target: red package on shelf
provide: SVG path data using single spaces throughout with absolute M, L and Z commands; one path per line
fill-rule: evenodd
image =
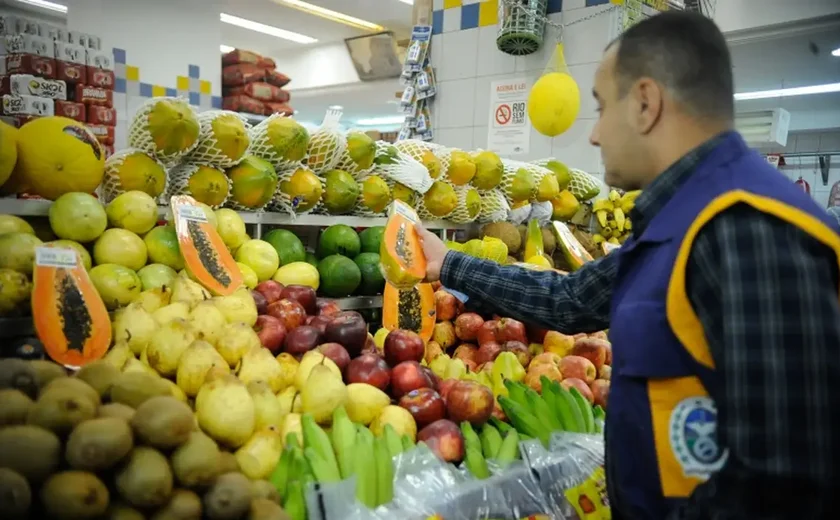
M 269 57 L 261 56 L 257 64 L 259 67 L 272 70 L 276 68 L 276 64 L 275 60 Z
M 265 102 L 264 104 L 265 106 L 264 115 L 269 115 L 277 113 L 284 115 L 293 115 L 294 111 L 292 107 L 286 103 L 272 102 Z
M 47 79 L 56 79 L 57 63 L 55 59 L 31 54 L 13 54 L 6 56 L 6 74 L 32 74 Z
M 264 58 L 255 52 L 239 49 L 234 49 L 234 50 L 222 56 L 222 63 L 223 67 L 240 64 L 247 64 L 258 65 Z
M 86 84 L 91 86 L 109 90 L 113 90 L 115 86 L 115 71 L 88 66 L 86 68 Z
M 96 87 L 79 84 L 76 85 L 74 101 L 88 105 L 94 105 L 105 106 L 109 108 L 113 108 L 113 91 Z
M 16 118 L 18 128 L 33 120 L 38 119 L 43 116 L 31 115 L 17 115 L 12 117 Z
M 291 80 L 289 77 L 275 70 L 267 70 L 265 74 L 265 82 L 278 87 L 283 87 L 288 84 Z
M 63 101 L 59 100 L 55 102 L 55 115 L 69 118 L 83 123 L 87 122 L 85 106 L 81 103 L 70 101 Z
M 57 79 L 64 81 L 69 84 L 75 84 L 84 82 L 85 70 L 85 65 L 84 65 L 62 61 L 57 61 L 56 78 Z
M 87 108 L 87 119 L 88 123 L 96 125 L 115 126 L 116 124 L 116 109 L 95 105 L 89 105 Z
M 245 95 L 264 102 L 288 102 L 290 98 L 290 93 L 278 87 L 265 82 L 254 82 L 243 86 L 225 89 L 225 96 Z
M 229 110 L 237 112 L 245 112 L 257 114 L 263 114 L 265 109 L 262 102 L 245 95 L 236 95 L 234 96 L 227 96 L 223 98 L 222 108 L 225 110 Z
M 104 145 L 113 145 L 115 136 L 115 130 L 113 126 L 109 126 L 94 124 L 88 124 L 87 126 L 95 136 L 100 143 Z
M 244 85 L 248 83 L 264 80 L 266 74 L 265 70 L 253 64 L 244 63 L 224 67 L 222 71 L 222 82 L 223 86 L 234 87 Z

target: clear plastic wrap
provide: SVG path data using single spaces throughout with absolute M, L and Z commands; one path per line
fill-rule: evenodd
M 530 204 L 526 204 L 519 207 L 513 209 L 509 212 L 509 216 L 508 221 L 513 224 L 517 225 L 525 223 L 529 218 L 531 213 L 532 205 Z
M 535 202 L 531 204 L 531 208 L 528 220 L 537 219 L 541 227 L 547 225 L 551 222 L 553 213 L 553 204 L 549 201 L 547 202 Z
M 377 150 L 372 173 L 400 183 L 421 194 L 425 193 L 431 188 L 433 181 L 426 166 L 406 153 L 401 151 L 396 145 L 383 141 L 377 141 Z

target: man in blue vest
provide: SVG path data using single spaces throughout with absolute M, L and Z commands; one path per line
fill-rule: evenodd
M 567 275 L 495 264 L 451 251 L 433 234 L 420 230 L 431 279 L 505 315 L 569 333 L 608 329 L 613 348 L 612 380 L 606 424 L 607 483 L 614 519 L 823 519 L 840 511 L 840 392 L 840 332 L 840 238 L 836 220 L 745 144 L 733 128 L 734 111 L 732 66 L 725 39 L 712 21 L 693 13 L 669 12 L 638 23 L 607 49 L 596 73 L 594 91 L 600 115 L 589 140 L 601 149 L 607 184 L 628 190 L 643 189 L 632 214 L 633 234 L 620 249 Z

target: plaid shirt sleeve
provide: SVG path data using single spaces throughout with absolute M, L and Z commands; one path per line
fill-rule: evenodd
M 837 513 L 837 487 L 840 474 L 840 424 L 835 415 L 840 407 L 840 391 L 834 386 L 840 378 L 840 310 L 837 259 L 831 250 L 796 227 L 742 204 L 719 215 L 699 234 L 692 249 L 687 276 L 689 298 L 703 326 L 716 365 L 717 387 L 712 391 L 718 410 L 718 438 L 730 452 L 725 467 L 696 489 L 685 506 L 674 512 L 670 518 L 716 520 L 742 518 L 784 519 L 828 518 Z
M 613 283 L 617 269 L 616 255 L 608 255 L 601 259 L 588 263 L 578 270 L 566 276 L 553 271 L 535 271 L 516 266 L 502 266 L 496 263 L 479 259 L 451 250 L 445 257 L 441 271 L 441 282 L 443 286 L 466 294 L 472 300 L 477 300 L 485 307 L 491 308 L 497 313 L 529 323 L 570 334 L 581 332 L 592 332 L 609 328 L 610 304 Z

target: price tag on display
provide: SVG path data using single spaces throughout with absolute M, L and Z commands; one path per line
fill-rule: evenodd
M 72 249 L 67 249 L 48 247 L 38 247 L 36 250 L 36 265 L 40 266 L 60 268 L 74 268 L 77 264 L 77 252 Z
M 183 204 L 179 206 L 178 211 L 179 215 L 183 218 L 190 221 L 199 222 L 203 223 L 208 221 L 206 215 L 201 207 L 189 204 Z

